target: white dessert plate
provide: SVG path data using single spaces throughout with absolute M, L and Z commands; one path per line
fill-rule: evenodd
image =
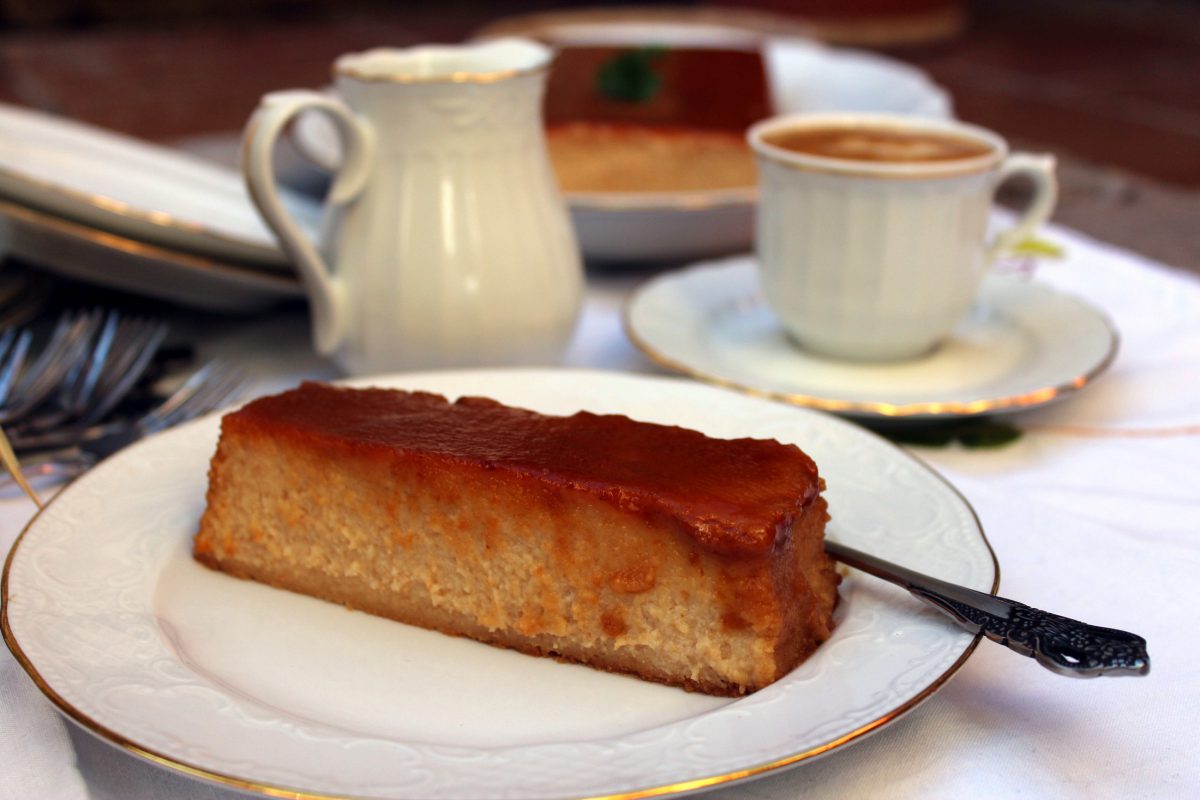
M 754 259 L 745 257 L 697 265 L 661 275 L 642 286 L 626 305 L 625 330 L 635 345 L 657 364 L 701 380 L 767 398 L 864 419 L 926 419 L 963 417 L 1025 410 L 1059 400 L 1087 386 L 1109 366 L 1117 353 L 1118 333 L 1104 314 L 1080 299 L 1012 276 L 988 276 L 974 310 L 943 345 L 924 357 L 896 363 L 859 363 L 828 359 L 804 351 L 791 340 L 762 300 Z
M 22 258 L 33 266 L 80 281 L 165 300 L 186 307 L 229 313 L 244 313 L 266 309 L 285 300 L 305 297 L 297 277 L 219 261 L 150 244 L 113 234 L 22 205 L 0 200 L 0 254 Z
M 0 198 L 31 206 L 109 232 L 197 254 L 289 269 L 289 263 L 254 209 L 239 173 L 175 150 L 77 122 L 0 103 Z M 295 219 L 313 232 L 318 228 L 320 205 L 309 198 L 288 193 L 286 201 Z
M 769 773 L 844 745 L 894 720 L 934 693 L 965 662 L 978 641 L 900 590 L 853 572 L 843 581 L 836 632 L 810 659 L 775 684 L 743 699 L 716 698 L 448 637 L 208 570 L 192 560 L 189 548 L 204 506 L 207 467 L 219 430 L 213 416 L 137 443 L 70 485 L 29 524 L 12 550 L 4 572 L 2 625 L 5 641 L 39 687 L 69 718 L 104 739 L 158 765 L 241 790 L 288 797 L 454 798 L 580 798 L 678 795 Z M 693 427 L 721 437 L 771 437 L 801 445 L 821 465 L 831 509 L 829 536 L 938 576 L 989 592 L 998 584 L 998 566 L 971 507 L 946 481 L 895 445 L 837 418 L 677 379 L 589 371 L 515 370 L 424 373 L 363 380 L 355 384 L 432 390 L 451 396 L 485 394 L 518 406 L 564 415 L 583 408 Z
M 632 193 L 610 192 L 568 193 L 566 198 L 585 258 L 606 262 L 679 261 L 745 251 L 753 240 L 753 215 L 758 190 L 753 186 L 737 189 L 660 193 Z M 798 37 L 769 38 L 764 49 L 770 92 L 779 113 L 807 111 L 877 111 L 941 118 L 952 117 L 949 95 L 920 70 L 892 59 L 862 51 L 829 47 Z M 325 117 L 310 113 L 300 118 L 295 129 L 295 143 L 315 164 L 334 170 L 341 157 L 336 131 Z M 689 27 L 658 22 L 651 26 L 624 25 L 629 40 L 637 40 L 639 26 L 657 35 L 664 29 Z M 536 33 L 550 35 L 544 28 Z

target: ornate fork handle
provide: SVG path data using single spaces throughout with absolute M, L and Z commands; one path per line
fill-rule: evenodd
M 972 633 L 980 634 L 1023 655 L 1035 658 L 1040 664 L 1056 673 L 1073 677 L 1120 676 L 1141 676 L 1149 673 L 1150 663 L 1144 638 L 1128 632 L 1090 625 L 1016 602 L 927 576 L 828 540 L 825 549 L 836 560 L 903 587 L 915 596 L 947 614 L 961 627 Z

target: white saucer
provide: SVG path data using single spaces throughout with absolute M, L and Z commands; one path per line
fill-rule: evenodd
M 304 291 L 295 276 L 201 257 L 105 232 L 52 214 L 0 199 L 0 256 L 14 255 L 44 270 L 78 280 L 173 302 L 182 306 L 229 313 L 257 311 L 278 304 L 283 300 L 304 297 Z
M 757 191 L 753 186 L 731 189 L 677 192 L 566 192 L 566 199 L 584 257 L 605 262 L 684 261 L 745 251 L 751 242 Z M 803 111 L 874 111 L 938 118 L 952 117 L 950 96 L 921 70 L 883 56 L 846 48 L 831 48 L 811 40 L 792 36 L 779 36 L 768 39 L 763 53 L 772 97 L 779 113 Z M 295 143 L 305 156 L 324 169 L 334 170 L 340 162 L 340 147 L 334 127 L 322 114 L 310 113 L 300 116 L 294 128 Z M 531 16 L 529 25 L 542 26 L 536 31 L 521 31 L 518 26 L 506 26 L 506 34 L 546 34 L 545 18 L 569 22 L 575 11 Z M 659 32 L 672 26 L 660 22 L 652 26 Z
M 914 419 L 947 418 L 1021 411 L 1058 400 L 1087 386 L 1110 365 L 1117 351 L 1118 335 L 1106 316 L 1078 298 L 1012 277 L 992 276 L 986 280 L 975 310 L 940 348 L 920 359 L 888 364 L 864 364 L 826 359 L 803 351 L 786 335 L 762 300 L 754 260 L 742 258 L 693 266 L 655 278 L 638 290 L 626 308 L 625 328 L 633 343 L 658 364 L 701 380 L 769 398 L 864 419 Z
M 261 221 L 238 172 L 170 149 L 88 125 L 0 103 L 0 197 L 113 233 L 188 252 L 291 269 L 272 234 Z M 307 229 L 316 231 L 320 213 L 319 203 L 308 198 L 288 193 L 285 201 L 294 218 Z

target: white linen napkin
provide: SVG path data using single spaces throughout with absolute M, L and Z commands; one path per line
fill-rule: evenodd
M 83 800 L 89 796 L 83 780 L 75 765 L 75 754 L 66 729 L 67 723 L 59 716 L 23 670 L 7 648 L 0 648 L 0 800 Z M 36 510 L 32 502 L 23 498 L 0 503 L 0 553 L 6 555 L 26 522 Z
M 88 794 L 80 774 L 75 767 L 75 755 L 62 718 L 54 713 L 43 695 L 6 650 L 0 657 L 0 694 L 3 698 L 3 710 L 0 717 L 0 798 L 15 800 L 23 798 L 54 798 L 58 800 L 86 800 Z

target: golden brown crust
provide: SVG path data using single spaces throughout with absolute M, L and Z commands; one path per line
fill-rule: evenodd
M 410 430 L 403 445 L 393 434 L 370 437 L 346 434 L 356 427 L 345 419 L 326 426 L 315 411 L 280 416 L 277 403 L 258 403 L 227 417 L 210 472 L 208 503 L 195 544 L 195 557 L 209 567 L 405 622 L 535 654 L 544 654 L 714 694 L 738 694 L 759 689 L 788 671 L 829 635 L 837 577 L 821 546 L 826 506 L 816 492 L 816 475 L 801 480 L 797 493 L 815 492 L 807 501 L 791 498 L 795 511 L 764 516 L 779 523 L 768 546 L 718 548 L 696 533 L 696 501 L 686 505 L 687 513 L 672 513 L 680 503 L 644 503 L 645 484 L 616 493 L 606 482 L 614 471 L 599 469 L 592 481 L 546 474 L 547 464 L 522 451 L 523 462 L 495 450 L 486 459 L 464 447 L 417 450 Z M 788 453 L 804 477 L 811 462 L 796 450 L 742 439 L 725 445 L 778 455 Z M 418 406 L 460 409 L 491 415 L 496 405 L 474 399 L 460 406 L 420 395 Z M 377 395 L 371 395 L 363 425 L 378 421 Z M 724 495 L 701 492 L 704 508 L 718 497 L 746 497 L 736 489 Z M 665 428 L 647 435 L 676 437 L 680 429 Z M 763 512 L 743 510 L 730 517 L 752 519 Z M 625 466 L 616 471 L 639 476 L 644 468 Z M 549 450 L 533 448 L 543 460 Z M 760 497 L 762 485 L 747 496 Z

